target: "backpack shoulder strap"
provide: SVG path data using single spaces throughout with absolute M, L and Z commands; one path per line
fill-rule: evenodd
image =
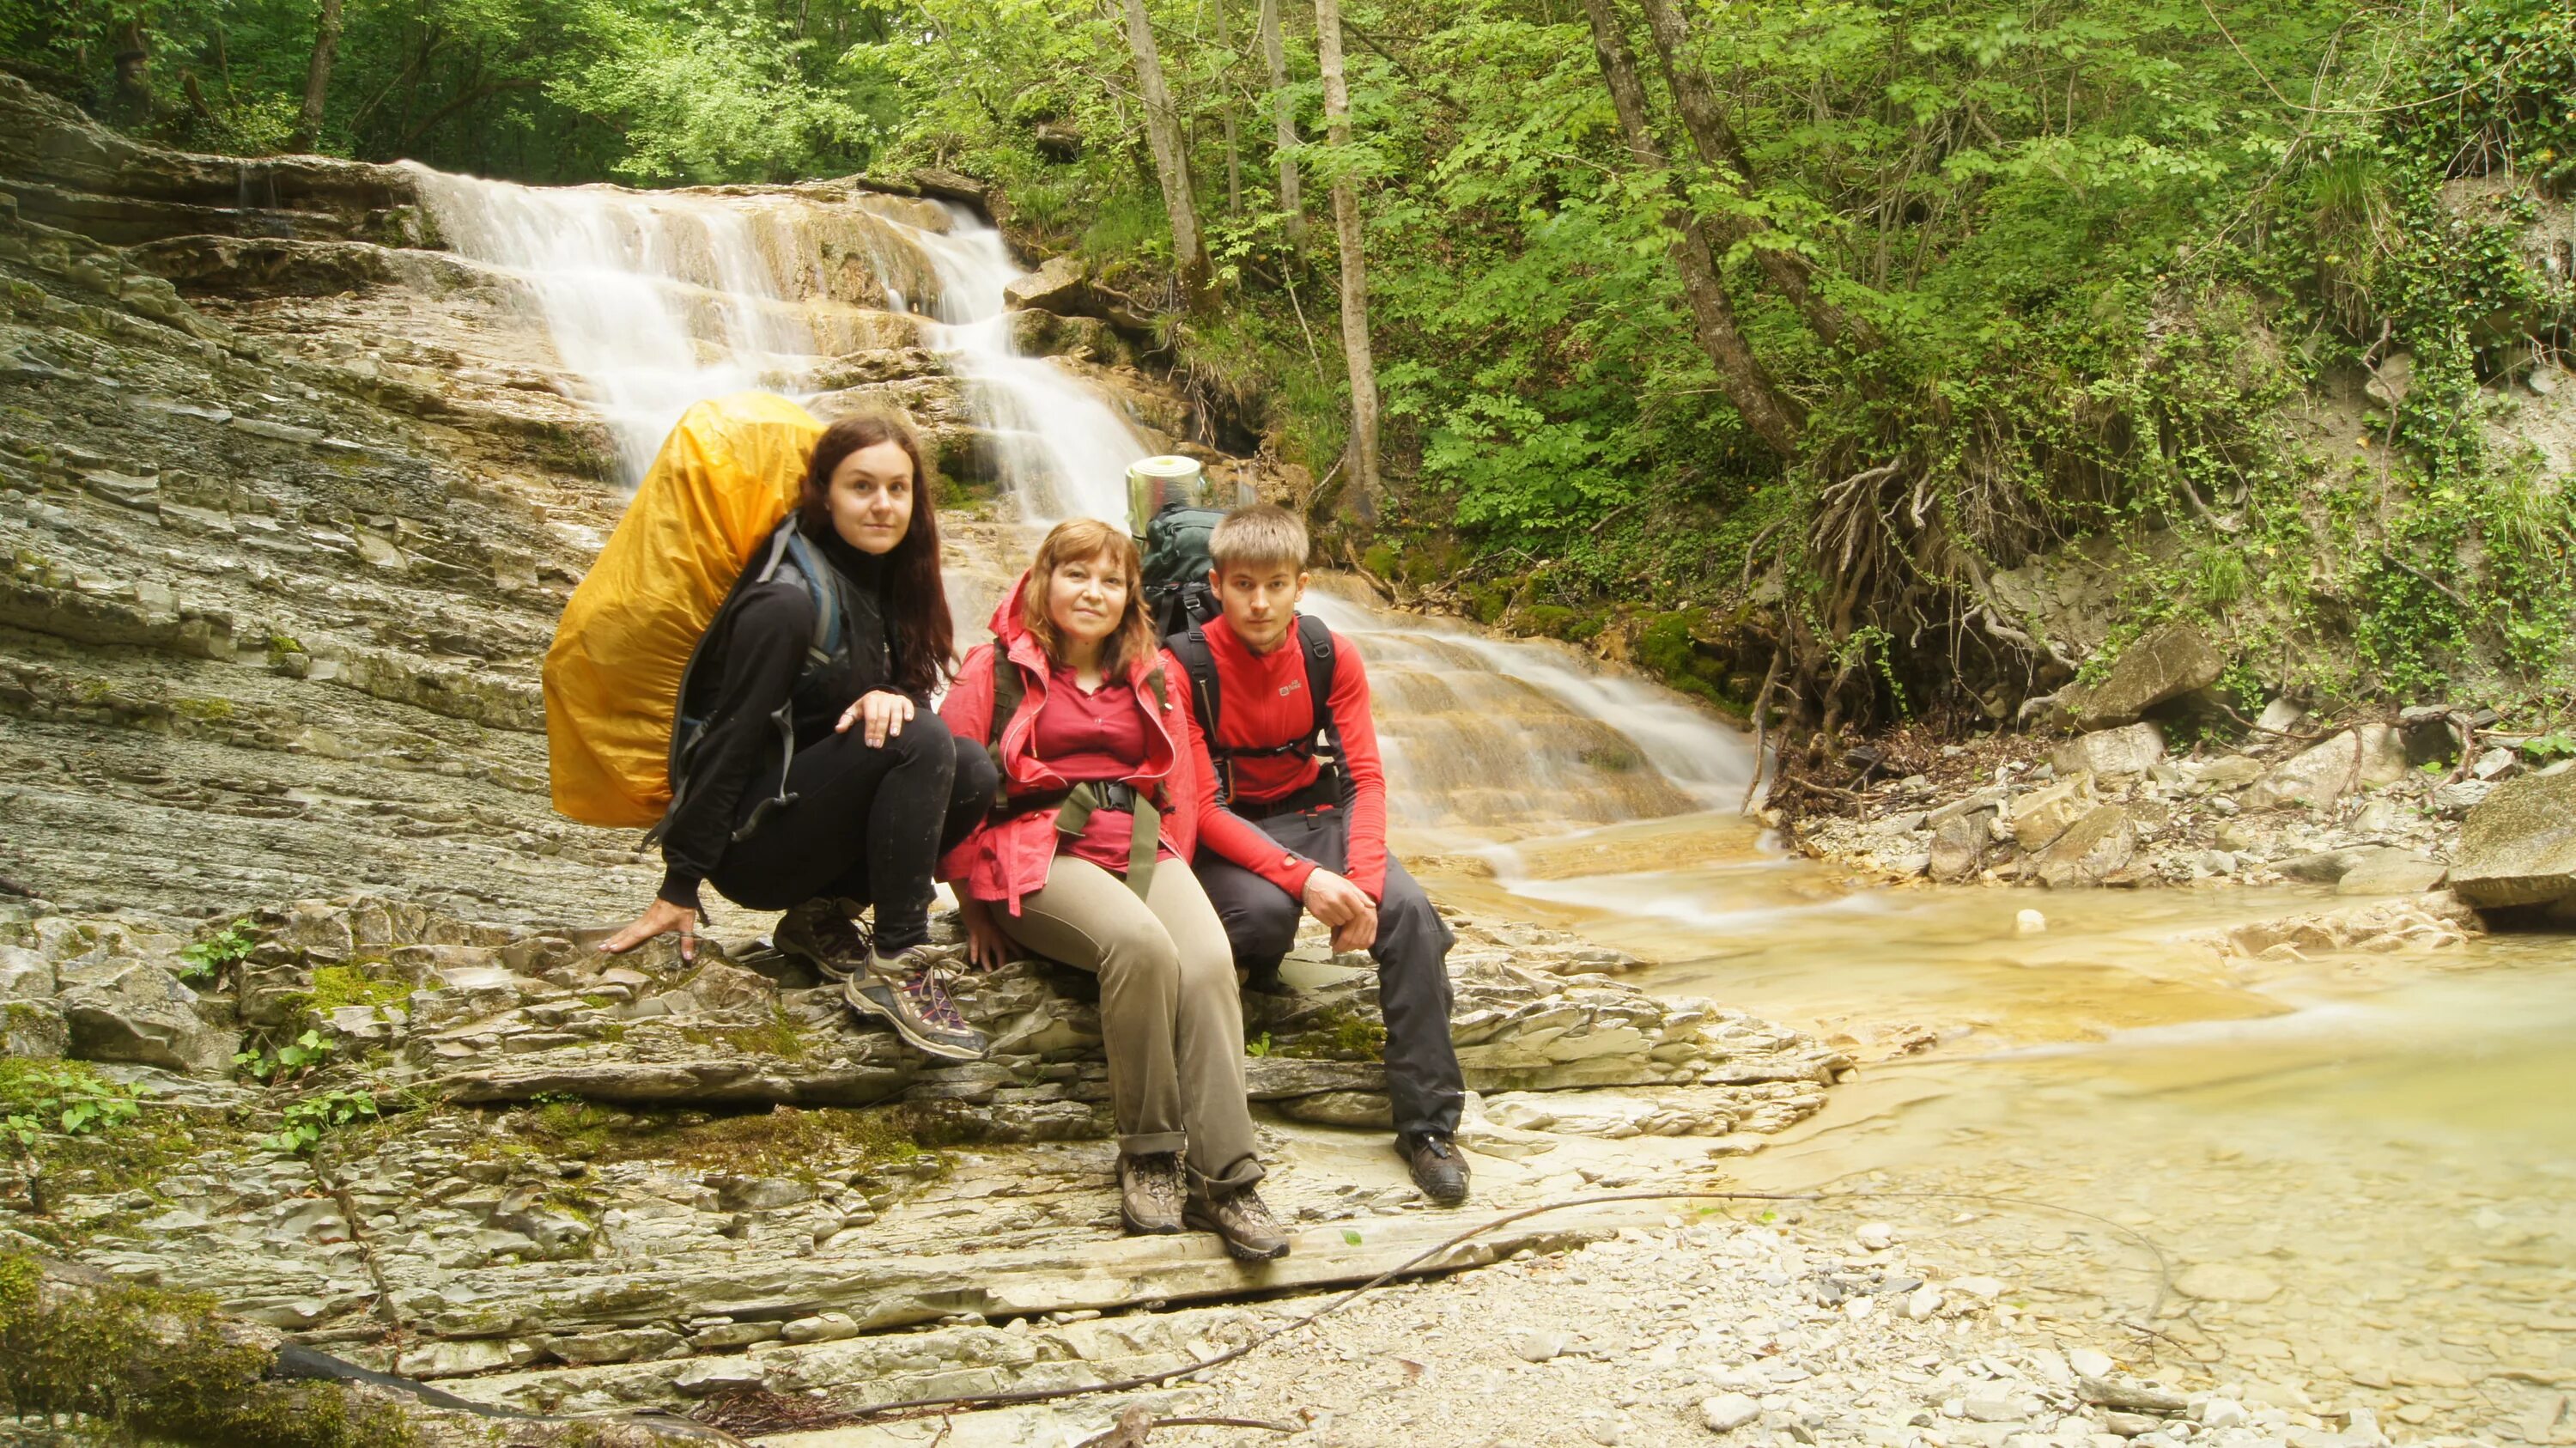
M 792 518 L 780 528 L 781 543 L 773 547 L 771 561 L 762 581 L 775 574 L 782 556 L 801 574 L 815 611 L 807 664 L 809 671 L 829 663 L 844 651 L 845 616 L 836 573 L 814 552 L 809 542 L 800 535 Z
M 1202 625 L 1194 621 L 1186 629 L 1171 636 L 1166 645 L 1181 662 L 1190 681 L 1193 706 L 1202 735 L 1213 756 L 1221 753 L 1217 738 L 1221 702 L 1217 669 Z
M 1009 776 L 1004 768 L 1001 741 L 1011 719 L 1015 717 L 1025 696 L 1025 681 L 1018 666 L 1007 657 L 1006 645 L 998 638 L 992 644 L 989 656 L 993 677 L 993 698 L 984 747 L 1006 792 Z
M 1299 614 L 1297 630 L 1305 659 L 1306 681 L 1314 716 L 1314 732 L 1326 738 L 1334 755 L 1340 755 L 1340 741 L 1329 701 L 1338 662 L 1334 636 L 1322 620 L 1314 615 Z

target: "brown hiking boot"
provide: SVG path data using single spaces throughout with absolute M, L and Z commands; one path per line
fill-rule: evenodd
M 1239 1260 L 1260 1261 L 1282 1258 L 1290 1251 L 1290 1242 L 1253 1186 L 1234 1188 L 1209 1186 L 1192 1193 L 1182 1216 L 1187 1227 L 1214 1232 L 1222 1238 L 1229 1253 Z
M 827 982 L 845 982 L 866 967 L 870 953 L 870 938 L 834 899 L 819 896 L 793 908 L 784 914 L 772 934 L 772 943 L 780 952 L 807 961 Z
M 1407 1163 L 1411 1179 L 1429 1200 L 1443 1206 L 1458 1205 L 1466 1200 L 1469 1190 L 1469 1170 L 1451 1138 L 1443 1134 L 1428 1133 L 1420 1135 L 1400 1135 L 1395 1141 L 1395 1150 Z
M 1184 1184 L 1178 1153 L 1169 1152 L 1132 1155 L 1121 1152 L 1116 1168 L 1121 1194 L 1121 1217 L 1126 1232 L 1135 1235 L 1177 1234 L 1183 1231 Z

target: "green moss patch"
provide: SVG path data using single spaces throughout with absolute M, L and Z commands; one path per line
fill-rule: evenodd
M 126 1286 L 83 1289 L 47 1283 L 39 1261 L 23 1253 L 0 1256 L 0 1409 L 18 1416 L 61 1415 L 113 1442 L 150 1441 L 248 1448 L 395 1448 L 416 1441 L 409 1425 L 390 1407 L 357 1402 L 335 1383 L 268 1383 L 273 1354 L 255 1345 L 226 1341 L 210 1299 Z

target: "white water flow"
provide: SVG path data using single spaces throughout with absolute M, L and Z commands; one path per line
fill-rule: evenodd
M 939 325 L 928 339 L 946 355 L 954 373 L 967 383 L 969 402 L 984 432 L 993 467 L 1030 522 L 1052 522 L 1074 517 L 1126 520 L 1125 470 L 1137 459 L 1159 452 L 1095 393 L 1050 360 L 1018 355 L 1012 345 L 1004 288 L 1027 272 L 1010 259 L 1002 234 L 961 209 L 951 208 L 951 227 L 945 232 L 912 230 L 909 238 L 929 260 L 938 280 L 938 293 L 927 301 Z
M 671 425 L 693 402 L 754 386 L 802 394 L 827 418 L 866 398 L 868 387 L 829 392 L 834 357 L 919 344 L 939 351 L 962 387 L 977 456 L 1035 524 L 1084 515 L 1125 523 L 1125 470 L 1135 459 L 1164 450 L 1063 364 L 1015 352 L 1005 289 L 1022 275 L 996 229 L 959 207 L 858 191 L 640 193 L 611 187 L 533 188 L 415 169 L 424 202 L 451 248 L 507 278 L 554 347 L 564 390 L 594 410 L 615 436 L 628 481 L 641 476 Z M 1492 640 L 1454 623 L 1389 614 L 1355 588 L 1328 584 L 1310 603 L 1368 659 L 1397 824 L 1488 839 L 1735 806 L 1753 764 L 1743 737 L 1659 689 L 1615 675 L 1562 646 Z
M 450 175 L 413 165 L 423 202 L 451 248 L 513 276 L 534 304 L 580 399 L 594 410 L 615 436 L 626 482 L 639 478 L 674 420 L 699 399 L 754 387 L 779 385 L 810 367 L 818 347 L 812 330 L 790 299 L 805 279 L 779 265 L 799 258 L 780 254 L 755 208 L 702 196 L 634 192 L 611 187 L 539 188 Z

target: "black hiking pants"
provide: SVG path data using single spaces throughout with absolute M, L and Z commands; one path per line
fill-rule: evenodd
M 998 781 L 982 744 L 956 739 L 936 714 L 924 709 L 880 746 L 868 746 L 859 725 L 798 749 L 789 767 L 786 788 L 796 801 L 771 815 L 754 834 L 731 843 L 708 878 L 724 896 L 751 910 L 784 910 L 816 897 L 847 897 L 871 906 L 876 946 L 886 954 L 926 941 L 935 862 L 984 816 Z M 764 787 L 747 788 L 736 828 L 770 792 Z
M 1369 951 L 1379 968 L 1380 1007 L 1386 1029 L 1385 1067 L 1398 1135 L 1455 1134 L 1463 1103 L 1463 1081 L 1449 1033 L 1453 994 L 1444 959 L 1456 938 L 1416 881 L 1389 855 L 1379 909 L 1379 932 Z M 1257 971 L 1274 968 L 1292 946 L 1304 905 L 1276 885 L 1202 848 L 1192 867 L 1225 927 L 1238 966 Z M 1284 848 L 1339 874 L 1348 869 L 1348 821 L 1341 809 L 1277 815 L 1254 823 Z

